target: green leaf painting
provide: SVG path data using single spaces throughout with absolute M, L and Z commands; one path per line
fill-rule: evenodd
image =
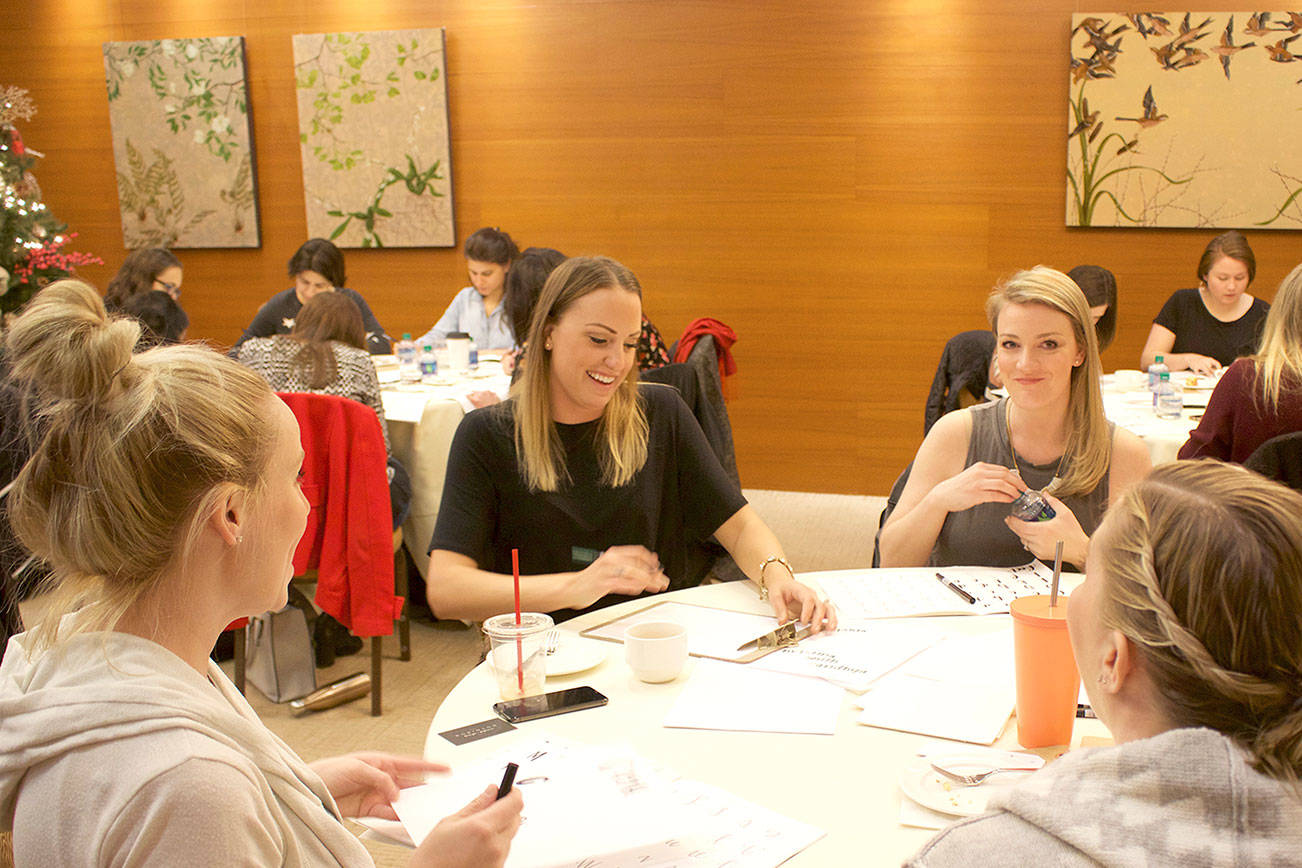
M 1070 43 L 1066 221 L 1069 226 L 1239 227 L 1302 228 L 1302 69 L 1302 14 L 1293 12 L 1176 13 L 1074 14 Z
M 104 43 L 103 52 L 125 246 L 129 248 L 156 246 L 191 248 L 216 247 L 255 247 L 260 244 L 242 36 Z
M 453 217 L 443 29 L 295 35 L 293 42 L 308 231 L 313 236 L 330 238 L 342 247 L 443 247 L 455 245 Z

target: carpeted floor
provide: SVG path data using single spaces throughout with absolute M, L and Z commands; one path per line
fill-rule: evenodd
M 395 640 L 386 638 L 386 657 L 383 669 L 383 715 L 371 718 L 369 700 L 364 698 L 334 708 L 296 718 L 289 715 L 287 706 L 272 703 L 250 688 L 249 700 L 269 727 L 307 760 L 363 749 L 418 755 L 422 752 L 428 725 L 444 696 L 481 659 L 479 631 L 459 622 L 425 620 L 412 622 L 412 661 L 398 661 Z M 747 490 L 746 497 L 778 536 L 797 571 L 866 567 L 871 563 L 873 540 L 884 498 L 760 490 Z M 357 671 L 367 671 L 369 658 L 362 654 L 337 660 L 333 668 L 318 670 L 318 684 L 324 684 Z M 406 865 L 411 852 L 399 846 L 367 841 L 367 846 L 380 868 Z M 0 868 L 4 868 L 5 842 L 0 838 Z

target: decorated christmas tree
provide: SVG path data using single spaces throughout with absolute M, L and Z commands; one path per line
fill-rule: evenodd
M 18 309 L 38 290 L 51 281 L 73 274 L 77 265 L 102 264 L 102 260 L 89 254 L 68 252 L 63 249 L 77 236 L 50 214 L 42 200 L 40 188 L 31 170 L 42 154 L 26 147 L 14 123 L 29 120 L 36 112 L 27 90 L 12 86 L 0 86 L 0 312 L 7 314 Z

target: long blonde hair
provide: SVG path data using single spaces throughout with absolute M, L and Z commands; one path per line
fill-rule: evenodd
M 1302 764 L 1302 588 L 1302 494 L 1235 465 L 1209 460 L 1164 463 L 1122 495 L 1107 515 L 1097 548 L 1103 577 L 1100 617 L 1106 627 L 1122 631 L 1136 646 L 1166 714 L 1178 727 L 1209 727 L 1225 734 L 1248 751 L 1257 770 L 1298 787 Z
M 135 602 L 155 587 L 168 566 L 182 563 L 200 529 L 198 520 L 233 486 L 259 494 L 273 434 L 264 410 L 272 391 L 256 373 L 204 346 L 189 344 L 160 347 L 132 356 L 141 329 L 133 318 L 109 318 L 95 289 L 78 280 L 59 280 L 41 291 L 9 330 L 5 344 L 14 379 L 33 395 L 40 412 L 33 421 L 36 448 L 14 483 L 9 517 L 22 544 L 49 565 L 52 595 L 48 618 L 36 629 L 36 648 L 55 641 L 60 615 L 81 607 L 77 631 L 111 629 Z
M 1273 300 L 1265 321 L 1259 352 L 1251 357 L 1255 363 L 1256 381 L 1259 388 L 1255 396 L 1266 411 L 1272 413 L 1278 408 L 1281 391 L 1302 388 L 1302 265 L 1298 265 L 1285 278 Z
M 1077 345 L 1085 350 L 1084 362 L 1071 370 L 1068 413 L 1069 433 L 1065 451 L 1065 472 L 1053 493 L 1058 497 L 1086 494 L 1094 490 L 1108 472 L 1112 447 L 1111 431 L 1104 413 L 1100 384 L 1101 369 L 1097 341 L 1086 298 L 1080 288 L 1063 273 L 1041 265 L 1016 273 L 993 289 L 986 302 L 986 313 L 993 329 L 998 333 L 998 317 L 1008 304 L 1041 304 L 1066 315 L 1071 322 Z
M 619 288 L 641 297 L 641 287 L 631 270 L 607 257 L 574 257 L 562 263 L 549 275 L 531 319 L 527 344 L 530 350 L 522 375 L 512 389 L 511 400 L 514 405 L 514 436 L 520 470 L 530 491 L 556 491 L 569 477 L 563 448 L 552 417 L 551 398 L 552 357 L 546 348 L 546 333 L 577 300 L 600 289 Z M 634 364 L 603 410 L 596 432 L 602 484 L 613 487 L 626 485 L 643 466 L 647 457 L 648 424 L 637 390 L 638 367 Z

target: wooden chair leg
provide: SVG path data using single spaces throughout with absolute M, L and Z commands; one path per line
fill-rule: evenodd
M 372 716 L 381 716 L 381 699 L 382 695 L 381 686 L 382 642 L 382 637 L 376 636 L 371 638 L 371 712 Z
M 395 593 L 405 599 L 402 611 L 397 623 L 397 631 L 399 643 L 399 659 L 403 661 L 411 661 L 410 632 L 410 621 L 409 617 L 410 605 L 406 600 L 409 594 L 408 567 L 405 546 L 400 544 L 395 552 Z
M 234 631 L 234 640 L 233 644 L 234 652 L 234 684 L 242 695 L 245 691 L 246 641 L 247 626 Z

